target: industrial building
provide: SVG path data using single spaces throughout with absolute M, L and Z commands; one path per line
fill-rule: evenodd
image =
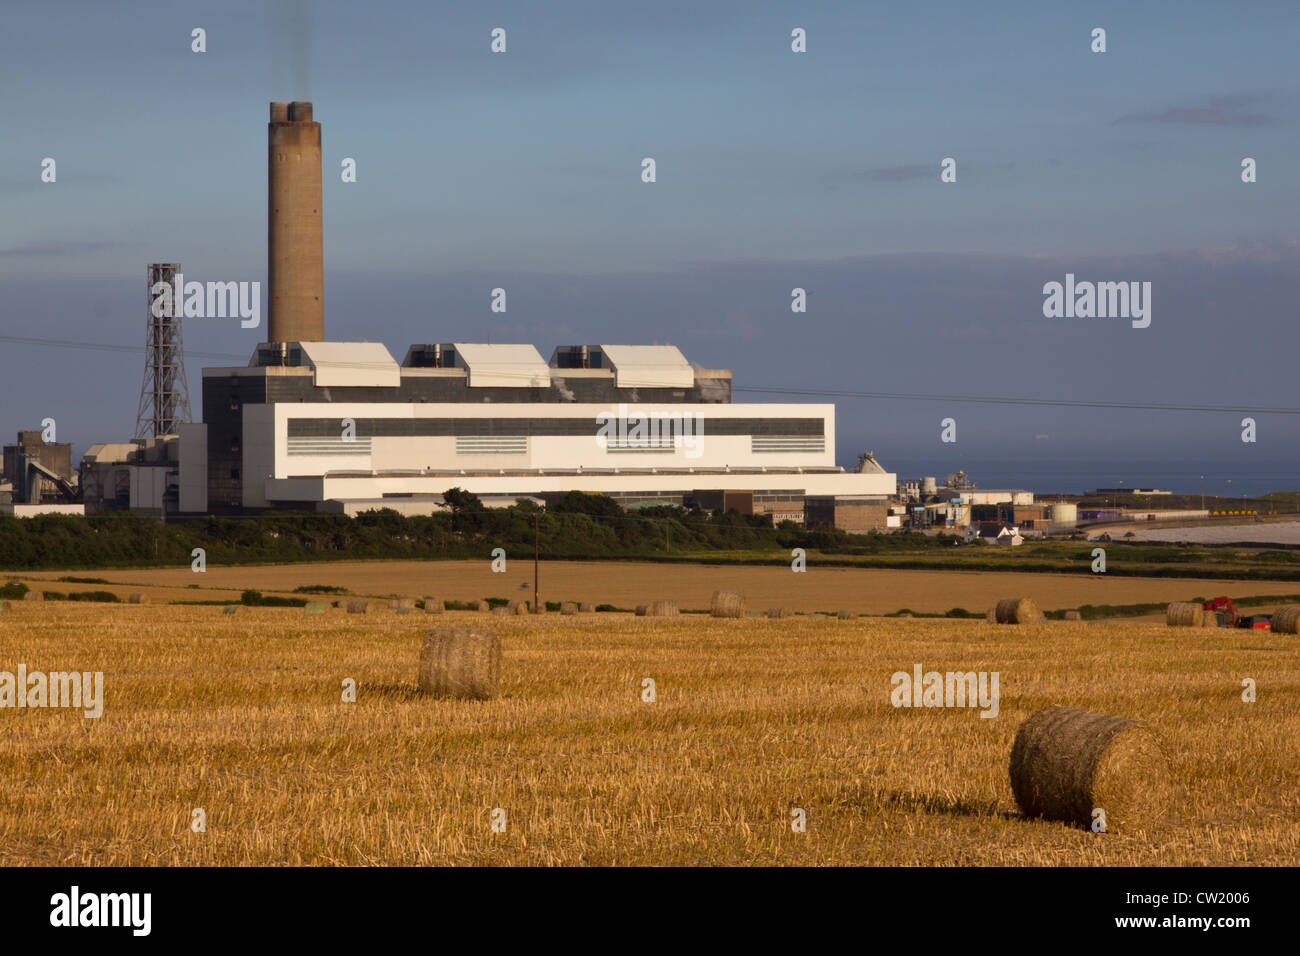
M 0 479 L 4 491 L 0 493 L 0 511 L 19 516 L 30 516 L 49 513 L 78 514 L 83 512 L 82 505 L 78 503 L 79 491 L 71 463 L 71 445 L 67 443 L 46 442 L 42 430 L 18 431 L 16 443 L 3 446 L 3 463 Z
M 815 520 L 859 532 L 887 526 L 887 500 L 895 493 L 895 477 L 872 460 L 849 472 L 835 465 L 835 418 L 832 404 L 733 404 L 730 370 L 696 368 L 673 346 L 603 344 L 560 346 L 545 360 L 533 345 L 460 342 L 410 345 L 400 364 L 380 342 L 327 342 L 324 325 L 321 207 L 321 130 L 309 102 L 271 103 L 268 131 L 268 341 L 258 345 L 246 366 L 202 370 L 202 423 L 178 424 L 146 492 L 162 507 L 170 505 L 169 474 L 175 476 L 174 509 L 182 514 L 251 513 L 273 508 L 354 512 L 390 504 L 407 513 L 433 510 L 452 486 L 494 499 L 552 499 L 574 490 L 609 495 L 628 507 L 668 503 L 772 515 L 773 520 Z M 116 502 L 137 500 L 108 463 Z

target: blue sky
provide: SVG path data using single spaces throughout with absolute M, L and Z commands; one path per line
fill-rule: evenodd
M 265 280 L 265 119 L 270 99 L 311 98 L 324 129 L 326 325 L 330 337 L 384 340 L 399 357 L 411 341 L 530 340 L 542 350 L 579 341 L 673 341 L 699 364 L 734 368 L 738 385 L 1215 404 L 1300 405 L 1287 365 L 1297 346 L 1300 74 L 1294 69 L 1300 10 L 1294 3 L 995 4 L 725 3 L 54 3 L 8 3 L 0 36 L 0 334 L 131 345 L 143 342 L 144 264 L 179 260 L 190 278 Z M 1294 455 L 1300 433 L 1295 416 L 1268 416 L 1257 450 L 1235 443 L 1233 414 L 1057 409 L 849 400 L 839 402 L 841 461 L 866 445 L 904 474 L 911 458 L 995 454 L 1107 456 L 1221 447 L 1228 461 L 1253 454 Z M 77 445 L 130 436 L 143 355 L 0 344 L 0 426 L 6 434 L 53 414 Z M 1085 279 L 1153 281 L 1153 326 L 1043 319 L 1041 285 L 1070 271 Z M 192 320 L 184 330 L 190 350 L 247 355 L 259 336 L 227 320 Z M 965 421 L 956 449 L 937 447 L 939 417 Z M 488 313 L 491 287 L 508 288 L 508 315 Z M 789 313 L 791 287 L 808 288 L 809 314 Z M 489 53 L 491 28 L 507 29 L 508 53 Z M 1259 182 L 1240 182 L 1241 157 L 1258 160 Z M 958 182 L 939 182 L 939 161 L 957 158 Z M 57 159 L 58 183 L 40 183 L 40 160 Z M 808 53 L 790 52 L 790 30 L 807 29 Z M 639 181 L 643 156 L 656 158 L 658 183 Z M 358 183 L 339 181 L 342 158 L 357 159 Z M 206 29 L 208 53 L 190 52 L 191 28 Z M 1107 29 L 1107 53 L 1090 52 L 1090 31 Z M 201 359 L 188 361 L 196 404 Z

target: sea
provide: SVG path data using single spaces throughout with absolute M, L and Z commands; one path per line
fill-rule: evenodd
M 899 482 L 934 476 L 941 486 L 948 475 L 962 469 L 978 489 L 1014 489 L 1034 491 L 1036 495 L 1081 494 L 1101 488 L 1152 488 L 1181 494 L 1229 497 L 1258 496 L 1278 492 L 1295 494 L 1300 501 L 1300 459 L 1260 459 L 1247 451 L 1237 459 L 1229 455 L 1194 458 L 1137 458 L 1106 460 L 1095 458 L 1062 459 L 1011 457 L 918 456 L 877 454 L 877 459 L 886 470 L 897 474 Z

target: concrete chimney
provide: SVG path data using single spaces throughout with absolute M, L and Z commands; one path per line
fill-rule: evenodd
M 312 120 L 312 103 L 303 101 L 271 103 L 268 130 L 268 342 L 323 341 L 323 260 L 321 126 Z

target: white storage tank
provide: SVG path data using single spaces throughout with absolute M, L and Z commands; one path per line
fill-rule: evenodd
M 1055 524 L 1068 525 L 1076 525 L 1078 520 L 1078 506 L 1074 503 L 1059 502 L 1051 504 L 1048 508 L 1047 516 L 1049 521 Z

